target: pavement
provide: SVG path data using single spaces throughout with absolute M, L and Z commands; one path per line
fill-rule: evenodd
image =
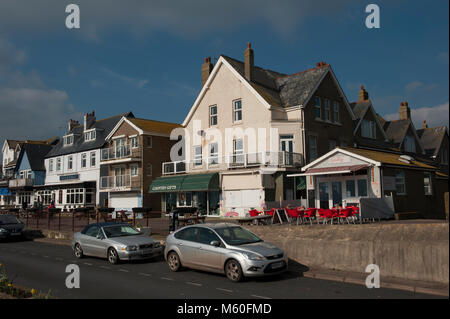
M 381 278 L 381 289 L 368 289 L 348 274 L 337 276 L 335 272 L 310 269 L 294 262 L 290 263 L 288 272 L 281 275 L 247 280 L 241 283 L 233 283 L 223 275 L 185 269 L 176 273 L 171 272 L 163 259 L 125 263 L 111 265 L 106 260 L 95 258 L 75 259 L 69 245 L 71 241 L 42 238 L 31 241 L 0 242 L 0 261 L 4 266 L 8 275 L 15 284 L 25 287 L 34 288 L 43 293 L 51 292 L 52 296 L 59 298 L 128 298 L 139 299 L 143 298 L 186 299 L 312 299 L 320 298 L 335 299 L 365 299 L 448 298 L 448 286 L 446 294 L 436 294 L 436 287 L 431 287 L 429 291 L 421 291 L 415 288 L 402 290 L 386 285 Z M 80 267 L 81 287 L 77 289 L 67 289 L 65 283 L 67 274 L 65 270 L 68 264 L 76 264 Z

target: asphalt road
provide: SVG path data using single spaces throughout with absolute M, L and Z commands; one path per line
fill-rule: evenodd
M 388 289 L 368 289 L 364 286 L 302 277 L 301 267 L 293 264 L 289 271 L 280 276 L 251 279 L 241 283 L 232 283 L 224 276 L 191 270 L 186 270 L 176 273 L 171 272 L 163 259 L 142 262 L 122 263 L 118 265 L 111 265 L 106 260 L 91 258 L 76 259 L 68 246 L 29 241 L 22 242 L 0 242 L 0 260 L 13 283 L 28 288 L 32 288 L 59 298 L 128 298 L 139 299 L 143 298 L 186 299 L 268 299 L 345 298 L 355 299 L 364 298 L 435 298 L 435 296 L 415 294 L 407 291 Z M 80 289 L 68 289 L 65 285 L 66 276 L 65 269 L 68 264 L 77 264 L 80 268 Z

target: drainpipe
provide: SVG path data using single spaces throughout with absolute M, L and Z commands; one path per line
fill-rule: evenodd
M 303 160 L 304 158 L 303 164 L 306 165 L 306 149 L 305 140 L 306 142 L 305 130 L 304 125 L 305 127 L 304 109 L 303 106 L 301 106 L 302 128 L 302 140 L 303 156 Z

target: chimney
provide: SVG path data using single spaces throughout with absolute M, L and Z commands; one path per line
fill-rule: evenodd
M 211 62 L 211 58 L 210 57 L 206 57 L 205 60 L 204 64 L 203 64 L 201 69 L 202 77 L 202 88 L 204 85 L 207 81 L 212 71 L 214 66 Z
M 254 52 L 251 48 L 251 44 L 249 41 L 247 48 L 244 53 L 245 74 L 245 78 L 249 81 L 252 81 L 253 76 L 254 62 Z
M 92 113 L 86 113 L 84 116 L 84 129 L 85 131 L 91 128 L 93 124 L 94 124 L 96 119 L 95 116 L 95 111 L 90 112 Z
M 404 101 L 405 102 L 401 102 L 399 109 L 399 118 L 400 120 L 404 120 L 411 119 L 411 111 L 408 105 L 408 102 Z
M 74 120 L 70 119 L 68 123 L 68 132 L 72 131 L 72 130 L 75 126 L 79 125 L 79 122 Z
M 422 126 L 423 129 L 427 129 L 428 127 L 426 120 L 424 120 Z
M 365 89 L 363 85 L 362 84 L 358 95 L 359 99 L 359 101 L 364 101 L 369 100 L 369 95 L 367 91 Z

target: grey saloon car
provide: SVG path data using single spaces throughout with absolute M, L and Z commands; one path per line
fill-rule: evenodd
M 230 280 L 235 282 L 240 281 L 245 277 L 252 277 L 278 274 L 286 271 L 288 264 L 288 259 L 285 253 L 275 245 L 267 243 L 251 232 L 235 224 L 223 223 L 215 224 L 200 224 L 184 227 L 168 236 L 166 240 L 166 245 L 164 255 L 169 267 L 173 271 L 178 271 L 183 266 L 195 269 L 220 273 L 225 273 Z
M 25 228 L 25 225 L 15 216 L 10 214 L 6 214 L 4 215 L 0 215 L 0 239 L 14 238 L 18 238 L 23 237 L 23 232 Z
M 85 256 L 91 256 L 107 258 L 110 263 L 115 264 L 123 260 L 128 260 L 149 259 L 162 255 L 162 248 L 159 242 L 154 241 L 153 239 L 126 223 L 105 222 L 88 225 L 80 232 L 74 234 L 74 238 L 72 242 L 72 247 L 77 258 L 81 258 Z

